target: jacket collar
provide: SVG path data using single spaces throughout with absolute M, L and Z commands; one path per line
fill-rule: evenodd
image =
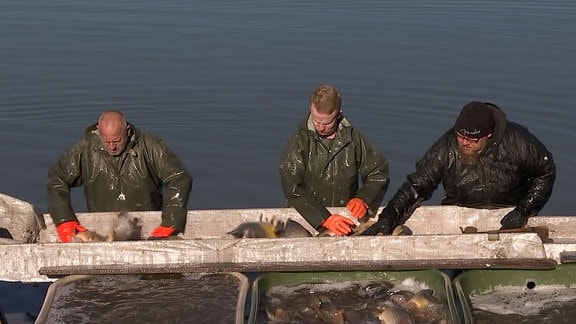
M 351 141 L 352 136 L 351 134 L 352 126 L 348 119 L 343 116 L 339 122 L 338 127 L 337 133 L 334 139 L 338 139 L 345 143 Z M 307 118 L 300 127 L 305 129 L 309 132 L 311 132 L 316 140 L 320 140 L 320 137 L 316 131 L 312 119 L 311 114 L 309 114 Z

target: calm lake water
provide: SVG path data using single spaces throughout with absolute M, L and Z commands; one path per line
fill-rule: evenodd
M 41 213 L 46 210 L 45 180 L 49 166 L 81 136 L 85 127 L 96 121 L 102 110 L 122 109 L 130 121 L 143 130 L 161 135 L 187 166 L 195 178 L 189 209 L 277 207 L 285 204 L 278 174 L 278 161 L 288 139 L 307 112 L 309 94 L 320 83 L 333 83 L 342 93 L 344 114 L 389 159 L 392 182 L 383 202 L 389 200 L 427 148 L 452 125 L 461 107 L 472 99 L 498 103 L 512 120 L 527 126 L 553 152 L 557 167 L 557 179 L 552 197 L 541 214 L 552 215 L 574 215 L 572 189 L 576 175 L 573 145 L 575 141 L 576 63 L 576 3 L 572 1 L 512 1 L 500 0 L 464 1 L 316 1 L 222 0 L 174 1 L 128 0 L 74 1 L 4 0 L 0 6 L 0 108 L 1 192 L 33 203 Z M 75 205 L 78 211 L 86 210 L 80 190 L 75 192 Z M 429 204 L 438 203 L 442 193 L 440 189 Z

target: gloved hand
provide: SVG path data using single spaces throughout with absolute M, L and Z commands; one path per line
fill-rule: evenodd
M 389 235 L 391 234 L 396 225 L 394 220 L 396 219 L 396 212 L 393 208 L 389 208 L 385 207 L 380 214 L 378 218 L 378 221 L 365 230 L 359 235 L 376 235 L 380 234 Z
M 84 232 L 88 230 L 76 221 L 67 221 L 57 225 L 57 232 L 59 237 L 62 242 L 67 243 L 72 241 L 77 232 Z
M 336 214 L 332 214 L 323 222 L 322 226 L 326 228 L 335 234 L 339 236 L 348 234 L 352 232 L 351 225 L 355 224 L 353 221 L 343 216 Z
M 515 209 L 511 211 L 501 219 L 500 224 L 502 225 L 501 230 L 519 228 L 523 227 L 527 222 L 527 217 L 523 216 L 520 212 Z
M 363 218 L 366 214 L 369 206 L 360 198 L 353 198 L 351 199 L 350 199 L 346 206 L 346 207 L 351 213 L 354 217 L 359 218 Z
M 149 239 L 153 240 L 154 239 L 159 239 L 168 237 L 172 235 L 175 231 L 176 230 L 172 227 L 163 226 L 161 225 L 154 229 L 151 233 L 148 238 Z

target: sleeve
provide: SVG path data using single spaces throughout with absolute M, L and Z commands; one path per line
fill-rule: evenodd
M 180 160 L 160 138 L 154 137 L 153 154 L 149 161 L 154 168 L 162 184 L 164 190 L 163 195 L 162 222 L 161 226 L 173 227 L 178 231 L 184 231 L 186 223 L 187 207 L 188 201 L 192 186 L 193 179 L 181 162 Z
M 359 171 L 361 178 L 362 186 L 357 193 L 356 196 L 362 199 L 370 206 L 369 210 L 372 215 L 376 213 L 380 205 L 388 187 L 390 181 L 389 177 L 388 162 L 365 138 L 360 137 L 361 160 L 359 164 Z
M 396 222 L 407 219 L 420 202 L 430 199 L 433 193 L 442 179 L 445 168 L 445 162 L 450 149 L 448 138 L 449 134 L 445 133 L 440 139 L 436 141 L 416 164 L 416 170 L 407 176 L 407 181 L 403 183 L 399 189 L 386 206 L 394 209 L 400 219 L 393 220 Z
M 527 162 L 525 168 L 526 176 L 529 180 L 529 186 L 525 197 L 521 199 L 516 208 L 523 216 L 532 216 L 537 214 L 544 206 L 551 196 L 556 175 L 556 167 L 552 155 L 540 141 L 533 135 L 529 133 L 526 143 L 526 149 L 522 151 L 526 154 L 522 159 Z
M 66 221 L 78 221 L 71 204 L 70 188 L 80 186 L 84 183 L 81 175 L 82 161 L 82 157 L 85 146 L 85 139 L 75 145 L 59 157 L 58 161 L 50 167 L 48 172 L 47 187 L 48 209 L 55 225 L 59 224 Z
M 307 141 L 296 133 L 290 140 L 285 149 L 280 163 L 279 170 L 284 193 L 287 199 L 288 205 L 296 209 L 314 228 L 318 229 L 326 219 L 330 216 L 330 212 L 305 188 L 304 179 L 307 157 Z

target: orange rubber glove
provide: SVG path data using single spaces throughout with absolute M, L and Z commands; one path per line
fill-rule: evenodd
M 351 213 L 354 217 L 359 218 L 363 218 L 366 214 L 369 206 L 360 198 L 353 198 L 351 199 L 350 199 L 346 206 L 346 207 Z
M 67 243 L 72 241 L 77 232 L 84 232 L 88 230 L 76 221 L 67 221 L 57 225 L 57 232 L 59 237 L 62 242 Z
M 171 236 L 175 231 L 176 230 L 172 227 L 168 227 L 164 226 L 161 225 L 154 229 L 149 236 L 149 239 L 165 238 Z
M 351 225 L 355 224 L 353 221 L 343 216 L 336 214 L 332 214 L 323 222 L 322 226 L 326 228 L 335 234 L 339 236 L 346 235 L 352 232 Z

